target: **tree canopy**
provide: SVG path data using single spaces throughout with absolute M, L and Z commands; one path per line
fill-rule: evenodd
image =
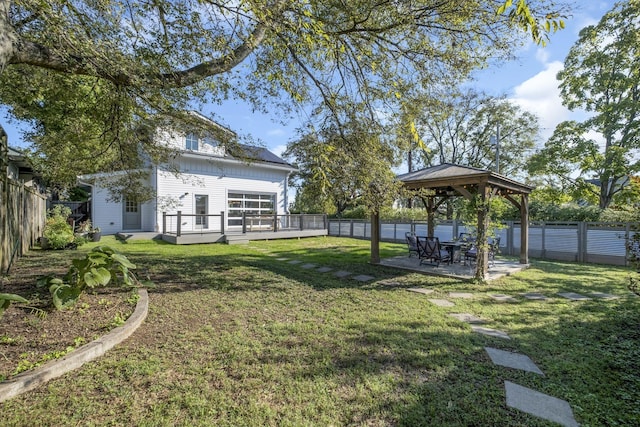
M 83 100 L 73 114 L 92 118 L 89 122 L 80 120 L 82 134 L 93 133 L 94 144 L 87 143 L 80 149 L 101 153 L 107 147 L 116 147 L 112 158 L 121 157 L 113 166 L 121 169 L 132 166 L 125 157 L 137 151 L 140 143 L 153 144 L 149 139 L 133 138 L 141 122 L 155 116 L 182 121 L 189 118 L 179 113 L 187 108 L 232 97 L 246 100 L 256 109 L 279 108 L 286 112 L 310 103 L 332 113 L 334 123 L 348 122 L 351 110 L 376 121 L 380 113 L 398 106 L 409 88 L 428 87 L 439 80 L 457 80 L 488 61 L 509 57 L 519 39 L 513 37 L 514 28 L 525 30 L 540 43 L 548 32 L 561 27 L 563 7 L 551 0 L 485 1 L 444 2 L 431 0 L 386 2 L 318 0 L 295 1 L 269 0 L 218 1 L 214 0 L 97 0 L 89 2 L 77 0 L 0 0 L 0 101 L 20 118 L 32 120 L 39 125 L 33 139 L 44 157 L 53 155 L 47 139 L 56 146 L 49 132 L 64 100 Z M 56 142 L 71 153 L 75 150 L 73 126 L 69 123 Z M 35 76 L 39 86 L 34 88 L 27 76 Z M 106 114 L 108 107 L 118 108 L 118 114 Z M 64 92 L 53 87 L 62 83 Z M 134 144 L 136 149 L 123 149 Z
M 558 74 L 563 102 L 569 109 L 584 109 L 591 115 L 584 122 L 570 121 L 560 123 L 543 149 L 533 158 L 530 169 L 533 173 L 546 174 L 588 191 L 596 183 L 600 209 L 608 207 L 631 181 L 631 177 L 640 171 L 640 3 L 636 1 L 619 2 L 595 25 L 584 28 L 580 33 L 579 39 L 571 49 L 565 61 L 564 70 Z

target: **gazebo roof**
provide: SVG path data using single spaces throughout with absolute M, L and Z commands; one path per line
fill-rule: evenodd
M 527 185 L 490 171 L 471 167 L 447 163 L 396 176 L 402 182 L 407 189 L 433 189 L 437 192 L 445 191 L 457 187 L 477 186 L 483 184 L 497 189 L 504 194 L 529 194 L 534 188 Z

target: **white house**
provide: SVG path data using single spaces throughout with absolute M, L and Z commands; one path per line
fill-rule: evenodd
M 165 220 L 166 228 L 175 232 L 178 210 L 182 215 L 180 225 L 182 232 L 219 232 L 224 218 L 224 229 L 230 231 L 242 228 L 242 214 L 269 216 L 287 214 L 287 182 L 289 174 L 297 169 L 264 148 L 244 147 L 246 156 L 249 160 L 236 158 L 227 152 L 211 138 L 195 134 L 161 130 L 156 132 L 156 139 L 176 150 L 177 155 L 171 164 L 149 164 L 149 180 L 146 184 L 155 190 L 156 198 L 146 203 L 137 203 L 126 199 L 119 202 L 110 201 L 105 182 L 114 177 L 118 172 L 80 176 L 81 182 L 91 185 L 92 219 L 93 227 L 100 227 L 102 234 L 115 234 L 121 232 L 163 232 L 163 211 L 168 215 Z M 203 215 L 220 215 L 222 211 L 225 215 L 216 217 Z

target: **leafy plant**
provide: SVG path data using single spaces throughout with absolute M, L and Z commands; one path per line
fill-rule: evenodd
M 45 276 L 38 279 L 38 286 L 48 286 L 53 299 L 54 306 L 60 310 L 73 306 L 82 293 L 88 288 L 111 285 L 133 287 L 152 284 L 149 282 L 140 282 L 132 271 L 137 267 L 123 255 L 108 246 L 98 246 L 90 251 L 85 258 L 74 259 L 70 268 L 63 278 L 57 278 L 50 276 Z
M 75 238 L 72 228 L 68 221 L 71 211 L 67 206 L 57 205 L 55 207 L 49 210 L 43 234 L 47 241 L 48 246 L 52 249 L 64 249 L 73 243 Z
M 0 293 L 0 316 L 2 316 L 5 310 L 9 307 L 12 302 L 28 303 L 29 301 L 22 297 L 18 295 L 14 294 Z
M 632 236 L 628 237 L 626 241 L 627 257 L 628 260 L 632 265 L 640 276 L 640 232 L 636 231 Z M 632 275 L 629 278 L 629 289 L 636 294 L 640 295 L 640 278 Z

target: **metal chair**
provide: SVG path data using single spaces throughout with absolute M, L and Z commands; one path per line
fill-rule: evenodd
M 436 237 L 422 237 L 416 236 L 418 251 L 418 256 L 421 264 L 427 260 L 429 260 L 431 264 L 435 264 L 437 267 L 442 262 L 448 262 L 451 260 L 449 252 L 442 253 L 440 247 L 439 239 Z
M 415 233 L 411 232 L 406 232 L 405 234 L 405 238 L 407 245 L 409 253 L 409 258 L 413 255 L 419 256 L 417 240 L 417 237 Z
M 495 263 L 495 254 L 499 253 L 499 249 L 500 237 L 494 238 L 488 238 L 488 261 L 490 266 L 493 266 Z M 465 261 L 464 262 L 466 266 L 467 261 L 474 262 L 477 260 L 477 245 L 473 244 L 464 254 Z

